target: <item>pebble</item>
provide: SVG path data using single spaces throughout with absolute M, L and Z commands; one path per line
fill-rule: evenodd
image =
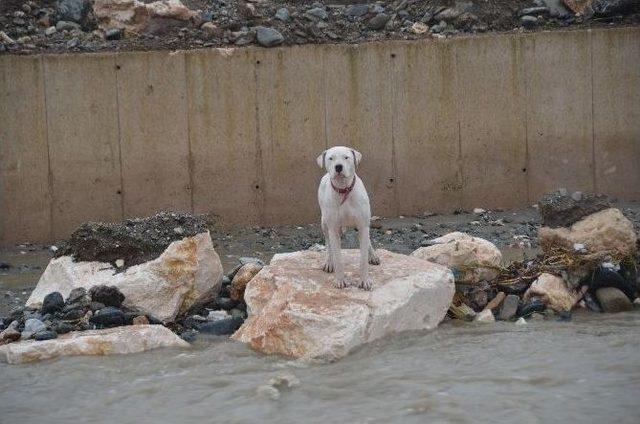
M 58 21 L 55 26 L 58 31 L 63 31 L 67 30 L 68 31 L 79 30 L 81 29 L 80 25 L 74 22 L 62 21 Z
M 197 338 L 198 332 L 194 330 L 187 330 L 180 334 L 180 337 L 184 340 L 189 343 L 191 343 L 195 342 L 196 338 Z
M 378 30 L 383 29 L 390 18 L 390 16 L 384 13 L 379 13 L 379 14 L 370 19 L 367 24 L 368 27 L 373 30 Z
M 549 9 L 546 7 L 530 7 L 528 8 L 522 9 L 520 13 L 522 15 L 535 15 L 544 14 L 549 12 Z
M 43 300 L 42 309 L 41 308 L 42 314 L 54 313 L 60 311 L 64 308 L 65 304 L 63 297 L 60 292 L 52 292 L 45 296 Z
M 416 34 L 423 34 L 429 31 L 429 27 L 425 24 L 421 22 L 416 22 L 411 26 L 411 31 Z
M 209 311 L 209 312 L 206 318 L 209 321 L 216 321 L 228 318 L 229 317 L 229 313 L 227 311 L 223 310 L 215 310 L 213 311 Z
M 571 193 L 571 197 L 574 201 L 578 202 L 582 200 L 583 198 L 583 192 L 579 191 L 578 191 Z
M 243 321 L 241 318 L 233 317 L 228 318 L 215 321 L 208 321 L 197 326 L 198 331 L 202 333 L 213 335 L 228 335 L 232 334 L 242 325 Z
M 485 309 L 476 315 L 474 322 L 483 323 L 493 323 L 495 322 L 495 318 L 493 314 L 490 309 Z
M 46 36 L 50 36 L 56 33 L 57 31 L 56 27 L 54 26 L 49 26 L 44 32 Z
M 89 320 L 91 323 L 107 327 L 119 326 L 125 324 L 125 317 L 123 312 L 119 309 L 111 306 L 108 306 L 96 312 Z
M 345 16 L 353 18 L 357 17 L 361 17 L 368 14 L 369 12 L 369 5 L 365 4 L 356 4 L 350 6 L 345 9 L 344 14 Z
M 122 259 L 117 259 L 115 262 L 115 264 L 117 268 L 121 268 L 124 267 L 125 261 Z
M 522 16 L 520 20 L 522 24 L 525 28 L 532 28 L 536 26 L 537 26 L 538 22 L 537 18 L 533 16 L 525 15 L 526 16 Z
M 281 7 L 283 8 L 278 9 L 276 13 L 275 14 L 275 18 L 279 20 L 284 22 L 288 22 L 291 18 L 290 14 L 287 8 Z
M 474 208 L 473 211 L 474 214 L 483 214 L 487 211 L 485 209 L 479 208 Z
M 445 21 L 441 21 L 437 24 L 433 25 L 430 29 L 432 33 L 437 34 L 442 32 L 447 28 L 447 24 Z
M 68 305 L 80 302 L 87 302 L 91 299 L 88 297 L 86 289 L 83 287 L 79 287 L 72 289 L 66 300 L 66 304 Z
M 257 40 L 259 44 L 265 47 L 273 47 L 283 43 L 284 39 L 283 35 L 278 31 L 272 28 L 260 26 L 256 28 L 256 34 Z
M 524 318 L 520 317 L 515 321 L 515 325 L 526 325 L 527 323 L 527 322 Z
M 519 301 L 519 297 L 516 295 L 508 295 L 503 302 L 500 310 L 499 317 L 502 320 L 508 320 L 515 316 L 517 312 Z
M 53 339 L 57 338 L 57 333 L 53 331 L 49 330 L 43 330 L 45 331 L 40 331 L 34 334 L 33 338 L 38 341 L 50 340 Z
M 133 325 L 148 325 L 149 323 L 149 321 L 147 317 L 143 315 L 139 316 L 137 316 L 133 319 L 132 324 Z
M 70 332 L 74 330 L 74 326 L 66 322 L 58 322 L 53 325 L 53 330 L 58 334 L 65 334 Z
M 309 16 L 323 20 L 325 20 L 328 18 L 328 14 L 326 10 L 324 8 L 320 7 L 315 7 L 309 10 L 305 13 Z
M 22 335 L 22 339 L 28 339 L 32 337 L 36 333 L 46 330 L 46 326 L 43 322 L 39 320 L 34 318 L 26 319 Z

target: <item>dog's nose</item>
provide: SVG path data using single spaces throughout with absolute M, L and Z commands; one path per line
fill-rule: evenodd
M 335 164 L 335 169 L 337 173 L 338 173 L 342 172 L 343 168 L 343 165 L 339 164 L 337 164 L 336 166 Z

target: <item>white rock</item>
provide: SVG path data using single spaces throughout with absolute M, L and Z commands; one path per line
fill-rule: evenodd
M 50 36 L 56 33 L 57 31 L 56 27 L 54 26 L 50 26 L 44 31 L 45 35 Z
M 584 244 L 580 243 L 574 243 L 573 246 L 574 251 L 579 252 L 586 252 L 586 248 Z
M 533 297 L 540 297 L 543 302 L 551 309 L 558 312 L 565 311 L 570 311 L 580 298 L 580 294 L 569 289 L 563 279 L 557 276 L 547 273 L 542 273 L 531 285 L 522 298 L 526 301 Z
M 229 314 L 227 311 L 221 310 L 217 310 L 213 311 L 209 311 L 209 312 L 206 318 L 209 321 L 217 321 L 229 318 Z
M 296 358 L 332 360 L 345 356 L 356 347 L 377 339 L 406 330 L 426 330 L 435 328 L 444 317 L 450 305 L 454 292 L 453 275 L 447 268 L 409 256 L 378 250 L 382 264 L 369 268 L 374 284 L 372 292 L 352 287 L 341 290 L 333 287 L 334 275 L 325 273 L 321 269 L 326 255 L 322 253 L 306 251 L 275 255 L 270 264 L 262 269 L 247 285 L 244 297 L 248 307 L 249 317 L 232 338 L 249 344 L 255 350 L 270 354 L 280 354 Z M 358 266 L 359 254 L 358 250 L 342 250 L 346 277 L 355 282 L 359 276 Z
M 544 251 L 550 253 L 559 247 L 571 252 L 575 244 L 580 244 L 584 245 L 588 253 L 584 258 L 593 259 L 603 259 L 607 257 L 624 258 L 635 255 L 636 249 L 636 236 L 632 222 L 628 219 L 617 208 L 609 208 L 590 215 L 575 223 L 569 228 L 558 228 L 540 227 L 539 232 L 540 245 Z
M 486 212 L 487 211 L 481 208 L 474 208 L 473 211 L 474 214 L 482 214 Z
M 91 330 L 79 332 L 73 332 L 62 335 L 55 339 L 44 341 L 23 341 L 0 346 L 0 358 L 10 364 L 17 364 L 49 359 L 64 356 L 87 355 L 102 355 L 136 353 L 161 347 L 186 347 L 190 345 L 165 327 L 160 325 L 138 325 L 134 326 L 125 326 L 99 330 Z
M 117 259 L 115 262 L 115 264 L 117 268 L 121 268 L 124 267 L 125 261 L 122 259 Z
M 487 309 L 485 309 L 476 315 L 474 322 L 482 323 L 484 324 L 491 323 L 495 323 L 495 318 L 491 310 Z
M 515 325 L 526 325 L 527 323 L 527 322 L 522 316 L 515 321 Z
M 465 284 L 473 284 L 483 280 L 490 281 L 498 276 L 502 255 L 500 251 L 492 242 L 460 232 L 453 232 L 430 241 L 435 245 L 419 248 L 410 255 L 415 257 L 449 267 L 453 270 L 457 282 Z
M 124 306 L 139 308 L 142 312 L 165 322 L 171 322 L 179 312 L 184 312 L 197 301 L 220 290 L 223 271 L 218 255 L 213 247 L 209 232 L 205 232 L 171 243 L 159 257 L 151 261 L 131 267 L 124 272 L 116 273 L 116 268 L 107 263 L 95 262 L 74 262 L 70 256 L 63 256 L 51 260 L 40 279 L 38 284 L 25 304 L 29 306 L 39 306 L 47 294 L 58 290 L 66 299 L 72 289 L 79 287 L 89 288 L 101 284 L 118 287 L 125 296 Z

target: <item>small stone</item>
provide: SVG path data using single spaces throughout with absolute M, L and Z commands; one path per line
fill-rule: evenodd
M 198 332 L 194 330 L 187 330 L 180 334 L 180 337 L 184 340 L 189 343 L 191 343 L 195 342 L 196 338 L 197 338 Z
M 520 298 L 516 295 L 508 295 L 503 302 L 500 311 L 499 318 L 502 320 L 508 320 L 515 316 L 517 312 L 519 302 Z
M 573 193 L 572 192 L 571 197 L 572 199 L 577 202 L 581 201 L 583 198 L 583 192 L 579 191 L 577 191 Z
M 72 321 L 74 320 L 78 320 L 85 316 L 87 309 L 79 304 L 71 304 L 73 305 L 68 305 L 67 310 L 63 311 L 63 319 Z
M 490 309 L 485 309 L 476 315 L 474 322 L 483 323 L 493 323 L 495 322 L 495 318 L 493 314 Z
M 430 29 L 432 33 L 437 34 L 442 32 L 447 28 L 447 24 L 445 21 L 441 21 L 437 24 L 433 25 Z
M 56 24 L 56 29 L 59 31 L 65 31 L 81 30 L 81 29 L 80 25 L 74 22 L 62 21 L 58 21 Z
M 425 24 L 421 22 L 416 22 L 411 26 L 411 31 L 416 34 L 423 34 L 429 31 L 429 27 Z
M 549 13 L 549 9 L 546 7 L 532 7 L 528 8 L 525 8 L 520 11 L 520 15 L 536 15 Z
M 34 334 L 33 338 L 38 341 L 50 340 L 53 339 L 57 338 L 57 334 L 55 331 L 47 330 L 43 330 L 45 331 L 40 331 L 35 334 Z
M 230 289 L 230 296 L 232 300 L 238 301 L 243 299 L 244 293 L 246 286 L 255 275 L 261 270 L 263 266 L 258 263 L 254 262 L 252 263 L 248 263 L 240 268 L 240 269 L 233 278 Z
M 207 33 L 216 37 L 222 37 L 224 34 L 224 30 L 223 30 L 217 26 L 212 22 L 205 22 L 201 27 L 201 29 Z
M 0 332 L 0 344 L 4 343 L 8 343 L 19 340 L 22 334 L 18 330 L 18 325 L 19 325 L 18 321 L 12 321 L 7 328 Z
M 240 309 L 236 308 L 235 308 L 230 311 L 231 316 L 243 319 L 243 320 L 247 318 L 247 316 L 246 312 Z
M 58 247 L 54 245 L 52 245 L 49 247 L 49 251 L 50 250 L 55 253 L 56 252 L 58 251 Z
M 99 286 L 94 286 L 90 289 L 89 293 L 91 296 L 92 301 L 99 302 L 107 306 L 120 307 L 125 298 L 125 297 L 116 286 L 97 285 Z
M 91 301 L 89 305 L 89 309 L 94 312 L 101 309 L 105 308 L 105 305 L 103 304 L 104 303 Z
M 278 9 L 276 13 L 275 14 L 275 18 L 279 20 L 284 22 L 288 22 L 291 18 L 290 14 L 287 8 L 283 7 L 279 9 Z
M 525 15 L 520 18 L 521 24 L 526 28 L 532 28 L 538 25 L 538 20 L 537 18 L 533 16 Z
M 66 322 L 58 322 L 53 325 L 52 329 L 58 334 L 65 334 L 70 332 L 74 330 L 74 326 Z
M 474 208 L 473 211 L 474 214 L 483 214 L 487 211 L 485 209 L 479 208 Z
M 117 268 L 121 268 L 124 267 L 125 261 L 122 259 L 117 259 L 115 262 L 115 264 Z
M 35 333 L 46 330 L 46 326 L 43 322 L 39 320 L 34 318 L 30 318 L 25 321 L 24 329 L 22 333 L 22 338 L 27 339 L 31 338 Z
M 628 311 L 633 310 L 633 305 L 627 296 L 619 289 L 612 287 L 603 287 L 596 290 L 596 296 L 604 312 L 613 313 Z
M 13 44 L 16 42 L 3 31 L 0 31 L 0 41 L 1 41 L 6 44 L 12 45 Z
M 23 37 L 19 37 L 16 41 L 20 44 L 26 44 L 31 42 L 31 37 L 27 36 L 21 36 Z
M 368 14 L 369 12 L 369 6 L 366 4 L 356 4 L 348 7 L 344 10 L 344 15 L 352 18 L 361 17 Z
M 328 18 L 328 14 L 326 10 L 324 8 L 320 7 L 316 7 L 307 11 L 306 14 L 311 17 L 316 18 L 323 20 L 325 20 Z
M 242 324 L 244 320 L 236 317 L 231 317 L 215 321 L 208 321 L 204 323 L 197 326 L 198 331 L 202 333 L 213 335 L 229 335 L 234 333 Z
M 65 304 L 63 297 L 60 292 L 54 292 L 45 296 L 42 306 L 42 314 L 54 313 L 60 311 L 64 308 Z
M 515 321 L 515 325 L 526 325 L 527 323 L 527 322 L 522 316 Z
M 143 315 L 139 316 L 137 316 L 133 319 L 132 324 L 135 325 L 148 325 L 149 323 L 149 321 L 147 317 Z
M 283 43 L 284 39 L 283 35 L 278 31 L 272 28 L 260 26 L 256 28 L 256 34 L 257 40 L 259 44 L 265 47 L 273 47 Z
M 91 323 L 102 326 L 107 327 L 111 327 L 123 325 L 125 324 L 125 317 L 123 312 L 119 308 L 108 306 L 96 312 L 89 320 Z
M 122 38 L 123 33 L 122 29 L 118 28 L 110 28 L 112 29 L 107 29 L 104 36 L 105 40 L 118 40 Z M 116 262 L 116 267 L 117 265 L 117 260 Z
M 379 13 L 379 14 L 370 19 L 367 24 L 368 27 L 373 30 L 379 30 L 383 29 L 390 18 L 390 16 L 384 13 Z
M 565 188 L 559 188 L 557 191 L 557 193 L 561 196 L 567 196 L 568 194 L 568 190 Z
M 50 36 L 56 33 L 57 31 L 55 27 L 56 26 L 51 26 L 46 29 L 45 30 L 44 32 L 46 36 Z
M 574 251 L 582 253 L 586 252 L 586 246 L 582 243 L 574 243 L 573 246 Z
M 86 290 L 84 287 L 79 287 L 72 289 L 66 300 L 66 304 L 68 305 L 76 303 L 85 303 L 90 300 Z

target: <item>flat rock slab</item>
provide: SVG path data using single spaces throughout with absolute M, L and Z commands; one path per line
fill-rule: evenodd
M 120 354 L 137 353 L 161 347 L 189 347 L 190 345 L 164 326 L 158 325 L 137 325 L 98 330 L 91 330 L 79 332 L 72 332 L 51 340 L 41 341 L 31 340 L 7 344 L 0 347 L 0 358 L 10 364 L 19 364 L 49 359 L 63 356 Z
M 269 354 L 279 354 L 295 358 L 329 360 L 334 360 L 344 356 L 358 346 L 389 335 L 409 330 L 429 330 L 435 328 L 444 317 L 451 303 L 455 289 L 453 274 L 448 268 L 416 258 L 378 249 L 382 265 L 370 267 L 370 272 L 374 283 L 372 291 L 364 291 L 355 287 L 334 289 L 334 275 L 321 271 L 326 255 L 320 252 L 304 251 L 276 255 L 247 285 L 244 297 L 248 307 L 249 317 L 232 338 L 247 343 L 255 350 Z M 358 250 L 342 250 L 345 273 L 348 280 L 357 281 L 359 277 L 358 265 L 359 255 Z
M 209 231 L 171 243 L 158 258 L 129 268 L 121 273 L 109 263 L 99 262 L 75 262 L 71 256 L 64 256 L 51 260 L 26 303 L 27 306 L 39 306 L 46 295 L 52 292 L 59 292 L 66 298 L 74 288 L 81 287 L 88 289 L 97 285 L 116 286 L 125 296 L 124 305 L 150 315 L 164 322 L 170 322 L 181 312 L 185 311 L 196 302 L 202 298 L 218 292 L 221 286 L 223 270 L 219 257 L 214 250 Z

